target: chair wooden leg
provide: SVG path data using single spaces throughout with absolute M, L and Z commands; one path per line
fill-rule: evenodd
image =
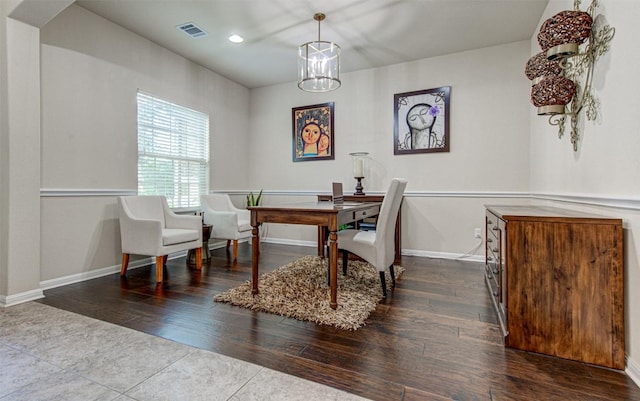
M 227 240 L 226 244 L 226 248 L 228 249 L 230 245 L 231 241 L 232 240 Z
M 127 253 L 123 253 L 122 256 L 121 272 L 120 273 L 121 276 L 125 276 L 128 267 L 129 261 L 129 256 L 131 256 Z
M 198 270 L 202 268 L 202 247 L 196 249 L 196 269 L 198 269 Z
M 163 280 L 163 272 L 165 256 L 157 256 L 156 259 L 156 283 L 161 283 Z
M 238 250 L 238 240 L 233 240 L 233 261 L 235 261 L 237 260 Z
M 392 283 L 392 287 L 395 287 L 395 276 L 394 267 L 392 263 L 389 267 Z
M 343 271 L 343 275 L 346 275 L 347 273 L 348 262 L 349 252 L 345 250 L 344 249 L 342 253 Z
M 385 273 L 384 271 L 380 271 L 379 273 L 380 275 L 383 296 L 385 299 L 387 295 L 386 282 L 385 277 Z

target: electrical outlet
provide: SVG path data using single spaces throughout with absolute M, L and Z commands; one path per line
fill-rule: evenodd
M 474 237 L 477 238 L 481 238 L 482 234 L 481 233 L 481 229 L 479 228 L 475 228 L 474 231 Z

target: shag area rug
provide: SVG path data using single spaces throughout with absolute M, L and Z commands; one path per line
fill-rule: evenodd
M 382 298 L 382 292 L 378 270 L 364 261 L 348 261 L 347 276 L 342 274 L 342 263 L 338 260 L 338 290 L 337 296 L 338 308 L 334 310 L 330 308 L 330 291 L 327 281 L 327 260 L 316 256 L 305 256 L 274 271 L 262 274 L 259 280 L 260 293 L 254 297 L 251 293 L 251 282 L 248 281 L 237 287 L 216 295 L 213 299 L 218 302 L 224 302 L 253 310 L 271 313 L 348 330 L 355 330 L 364 325 L 367 318 Z M 388 297 L 391 293 L 391 281 L 388 269 L 385 274 L 387 281 Z M 394 266 L 396 278 L 402 274 L 405 268 Z

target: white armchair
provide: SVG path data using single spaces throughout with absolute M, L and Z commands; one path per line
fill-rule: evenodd
M 233 241 L 233 261 L 237 260 L 238 248 L 238 240 L 248 238 L 252 235 L 252 228 L 250 224 L 250 210 L 236 208 L 227 194 L 200 195 L 201 206 L 204 216 L 204 223 L 213 225 L 213 230 L 210 238 L 227 240 L 226 248 L 230 247 L 230 242 Z
M 380 212 L 377 221 L 375 231 L 361 231 L 354 229 L 343 230 L 338 232 L 338 248 L 343 250 L 343 271 L 346 271 L 349 252 L 356 254 L 372 265 L 379 271 L 383 295 L 385 298 L 387 294 L 385 275 L 385 269 L 389 267 L 392 283 L 395 287 L 395 275 L 393 267 L 395 256 L 395 241 L 394 236 L 397 216 L 403 198 L 403 194 L 407 184 L 406 180 L 397 178 L 392 180 L 382 203 Z
M 200 216 L 184 215 L 175 214 L 170 208 L 164 196 L 123 196 L 118 199 L 122 254 L 121 276 L 126 275 L 130 254 L 156 256 L 156 279 L 158 283 L 163 281 L 163 268 L 168 254 L 191 249 L 196 249 L 196 266 L 199 270 L 202 265 L 202 222 Z

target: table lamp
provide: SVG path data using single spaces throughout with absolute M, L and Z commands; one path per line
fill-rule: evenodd
M 365 176 L 365 169 L 366 165 L 365 161 L 369 153 L 367 152 L 354 152 L 349 154 L 352 156 L 353 164 L 353 176 L 357 181 L 356 188 L 355 186 L 356 191 L 353 195 L 359 196 L 366 195 L 363 191 L 362 181 Z

